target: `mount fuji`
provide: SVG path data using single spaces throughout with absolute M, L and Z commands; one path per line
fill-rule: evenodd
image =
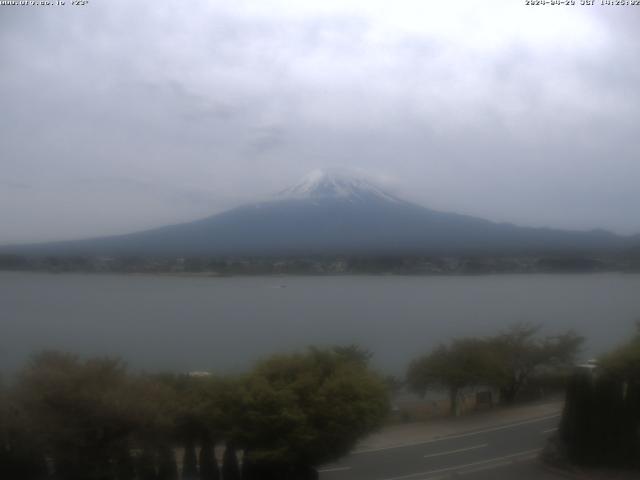
M 522 227 L 511 224 L 499 223 L 464 215 L 435 211 L 398 198 L 365 179 L 342 172 L 317 171 L 310 174 L 299 183 L 286 189 L 267 201 L 241 206 L 200 220 L 124 235 L 81 240 L 1 248 L 16 253 L 75 255 L 165 255 L 188 256 L 202 255 L 219 256 L 249 255 L 401 254 L 533 253 L 574 251 L 591 252 L 616 250 L 630 243 L 632 237 L 623 237 L 602 230 L 576 231 Z

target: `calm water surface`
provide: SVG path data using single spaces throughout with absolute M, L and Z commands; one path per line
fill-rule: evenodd
M 430 277 L 426 276 L 250 277 L 205 278 L 0 272 L 0 370 L 11 371 L 21 365 L 30 353 L 45 348 L 72 350 L 82 354 L 106 354 L 123 356 L 133 367 L 147 369 L 238 371 L 249 367 L 254 360 L 274 352 L 301 348 L 310 344 L 357 343 L 375 352 L 375 365 L 391 373 L 401 373 L 410 359 L 442 341 L 459 335 L 492 334 L 516 321 L 540 322 L 549 334 L 572 327 L 589 339 L 585 358 L 621 342 L 633 332 L 633 321 L 640 317 L 640 275 L 610 274 L 576 275 L 523 275 Z

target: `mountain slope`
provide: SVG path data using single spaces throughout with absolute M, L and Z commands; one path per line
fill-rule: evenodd
M 604 231 L 581 232 L 519 227 L 509 224 L 499 224 L 473 217 L 435 211 L 404 201 L 361 179 L 343 174 L 314 172 L 297 185 L 283 191 L 272 201 L 243 206 L 194 222 L 169 226 L 132 234 L 93 239 L 17 247 L 11 250 L 26 253 L 108 255 L 277 255 L 332 254 L 398 254 L 421 253 L 455 254 L 464 253 L 525 253 L 572 250 L 597 251 L 617 249 L 625 246 L 629 240 Z

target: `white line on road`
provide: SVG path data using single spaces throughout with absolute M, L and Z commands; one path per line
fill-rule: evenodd
M 430 458 L 458 453 L 482 448 L 489 446 L 488 445 L 487 443 L 483 444 L 482 444 L 464 448 L 457 449 L 439 453 L 424 455 L 424 458 Z
M 528 450 L 512 454 L 480 461 L 466 464 L 453 466 L 440 469 L 416 473 L 395 477 L 387 478 L 383 480 L 400 480 L 409 479 L 415 477 L 427 476 L 435 474 L 460 470 L 471 467 L 493 463 L 502 464 L 505 460 L 517 457 L 522 457 L 534 454 L 540 452 L 542 449 L 535 449 L 531 450 Z
M 321 469 L 317 471 L 320 473 L 334 472 L 341 471 L 346 471 L 351 469 L 351 467 L 333 467 L 335 468 L 331 468 Z
M 375 448 L 357 451 L 351 453 L 350 456 L 395 449 L 422 445 L 454 439 L 463 438 L 476 435 L 515 427 L 540 422 L 558 417 L 562 414 L 559 413 L 555 414 L 533 419 L 484 429 L 461 434 L 455 434 L 423 441 L 398 444 L 386 447 Z
M 556 427 L 554 428 L 544 430 L 540 433 L 545 434 L 546 434 L 557 431 L 559 429 Z

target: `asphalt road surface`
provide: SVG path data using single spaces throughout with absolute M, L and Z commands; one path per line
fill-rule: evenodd
M 440 438 L 435 440 L 403 446 L 358 452 L 344 458 L 338 463 L 320 467 L 320 480 L 431 480 L 451 478 L 465 478 L 471 480 L 497 480 L 506 479 L 529 480 L 546 480 L 561 478 L 543 468 L 537 460 L 537 456 L 548 438 L 556 429 L 560 416 L 554 415 Z

